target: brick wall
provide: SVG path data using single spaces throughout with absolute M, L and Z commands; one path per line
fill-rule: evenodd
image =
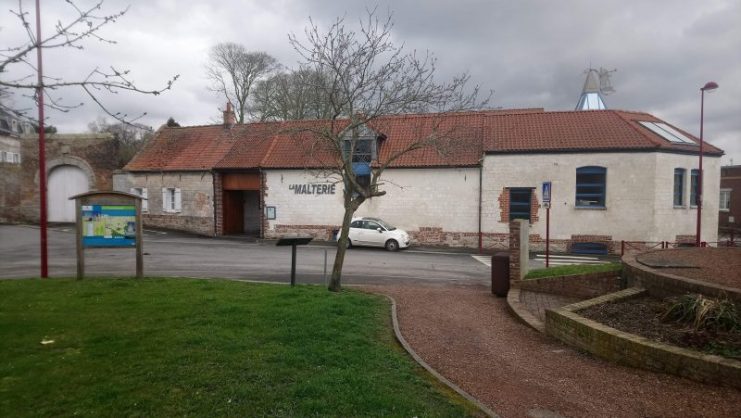
M 624 365 L 673 374 L 703 382 L 731 386 L 741 389 L 741 361 L 722 358 L 655 342 L 642 337 L 620 331 L 580 316 L 577 311 L 590 306 L 628 297 L 634 297 L 642 293 L 641 289 L 633 288 L 553 310 L 546 310 L 546 333 L 567 344 L 613 362 Z
M 741 304 L 741 290 L 725 286 L 716 285 L 670 274 L 664 273 L 657 269 L 653 269 L 638 262 L 634 254 L 628 253 L 622 257 L 623 267 L 623 275 L 629 286 L 639 286 L 644 288 L 653 296 L 662 298 L 672 296 L 681 295 L 687 293 L 698 293 L 713 297 L 727 298 Z
M 529 226 L 526 220 L 517 219 L 510 222 L 509 226 L 510 228 L 509 239 L 510 281 L 520 281 L 526 275 L 528 270 L 529 250 L 529 240 L 523 238 L 527 236 Z
M 584 299 L 595 297 L 620 290 L 621 286 L 621 278 L 614 272 L 604 272 L 602 273 L 595 273 L 530 279 L 517 282 L 516 286 L 524 290 L 553 294 Z
M 719 213 L 719 226 L 726 228 L 737 228 L 741 227 L 741 165 L 721 167 L 721 176 L 720 185 L 721 189 L 730 190 L 730 207 L 729 211 L 724 211 Z M 734 222 L 730 222 L 730 217 L 733 217 Z

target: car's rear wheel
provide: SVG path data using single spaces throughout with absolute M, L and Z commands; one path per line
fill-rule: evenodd
M 386 250 L 393 252 L 399 250 L 399 245 L 397 241 L 392 239 L 386 242 L 385 245 Z
M 345 248 L 348 249 L 349 249 L 353 247 L 352 244 L 351 240 L 348 237 L 347 242 Z

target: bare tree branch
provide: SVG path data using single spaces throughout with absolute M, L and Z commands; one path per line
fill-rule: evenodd
M 15 94 L 36 99 L 33 93 L 38 87 L 36 79 L 35 51 L 39 48 L 43 50 L 62 48 L 70 48 L 83 51 L 85 41 L 92 40 L 112 44 L 117 42 L 100 36 L 100 30 L 106 25 L 114 23 L 128 12 L 128 8 L 111 14 L 99 14 L 102 9 L 103 0 L 88 8 L 80 8 L 71 0 L 65 1 L 74 12 L 74 17 L 67 22 L 56 21 L 53 33 L 38 41 L 29 18 L 30 14 L 24 8 L 24 0 L 18 0 L 17 10 L 9 10 L 16 17 L 26 33 L 28 39 L 25 43 L 0 49 L 0 97 L 6 98 L 0 104 L 0 108 L 12 111 L 17 114 L 24 114 L 24 110 L 13 109 L 6 103 Z M 138 87 L 128 76 L 130 71 L 118 69 L 111 65 L 108 70 L 92 69 L 85 78 L 77 80 L 66 80 L 60 77 L 45 75 L 42 81 L 48 100 L 46 106 L 59 111 L 66 112 L 83 104 L 63 105 L 60 97 L 53 97 L 47 92 L 70 88 L 81 88 L 105 113 L 122 122 L 128 123 L 132 121 L 127 115 L 115 112 L 104 106 L 99 92 L 117 93 L 123 91 L 144 94 L 158 95 L 170 89 L 179 76 L 175 75 L 166 82 L 164 87 L 149 89 Z M 20 67 L 13 72 L 21 75 L 7 80 L 7 74 L 11 68 Z
M 424 149 L 434 149 L 442 154 L 455 145 L 455 126 L 441 126 L 441 121 L 452 112 L 484 108 L 489 99 L 479 100 L 479 87 L 468 88 L 470 75 L 463 73 L 446 82 L 436 81 L 436 60 L 431 53 L 405 52 L 403 45 L 399 46 L 392 42 L 393 21 L 391 15 L 381 20 L 374 9 L 368 11 L 355 30 L 350 29 L 343 18 L 337 18 L 325 32 L 312 19 L 304 32 L 305 40 L 300 40 L 292 33 L 288 40 L 302 59 L 301 68 L 323 75 L 318 96 L 325 100 L 331 122 L 329 128 L 305 128 L 300 131 L 310 132 L 315 141 L 297 141 L 326 175 L 341 179 L 344 186 L 343 199 L 345 212 L 329 289 L 335 291 L 341 288 L 341 274 L 350 222 L 354 213 L 367 199 L 386 194 L 379 187 L 382 174 L 402 156 Z M 435 114 L 426 118 L 426 125 L 420 127 L 417 137 L 382 158 L 380 152 L 372 151 L 383 134 L 384 116 L 410 114 L 414 113 Z M 356 169 L 371 170 L 371 177 L 356 175 Z M 377 160 L 370 161 L 373 153 Z M 470 146 L 463 141 L 459 145 Z
M 210 61 L 206 68 L 207 77 L 212 81 L 211 90 L 222 94 L 228 101 L 234 103 L 237 115 L 238 123 L 244 123 L 248 110 L 248 102 L 253 87 L 256 82 L 278 70 L 280 66 L 276 59 L 264 52 L 247 52 L 243 45 L 226 42 L 212 46 L 210 54 Z

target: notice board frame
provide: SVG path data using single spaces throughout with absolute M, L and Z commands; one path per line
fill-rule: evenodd
M 68 199 L 75 200 L 76 226 L 77 274 L 77 279 L 83 279 L 85 272 L 85 262 L 84 241 L 85 231 L 83 231 L 83 207 L 100 206 L 134 206 L 134 227 L 135 231 L 134 236 L 134 244 L 136 255 L 136 278 L 143 278 L 143 252 L 141 210 L 143 197 L 137 195 L 123 192 L 111 191 L 104 191 L 102 192 L 89 192 L 73 196 Z M 94 247 L 117 248 L 126 248 L 129 247 L 116 244 L 106 245 L 104 241 L 99 243 Z

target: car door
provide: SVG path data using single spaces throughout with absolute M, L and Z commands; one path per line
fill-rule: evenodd
M 351 223 L 349 231 L 348 236 L 350 240 L 353 245 L 364 245 L 363 240 L 363 235 L 365 231 L 364 227 L 365 221 L 361 220 L 356 220 Z
M 366 240 L 366 245 L 379 247 L 383 247 L 386 241 L 385 230 L 381 225 L 376 222 L 372 221 L 366 221 L 365 226 L 364 233 L 364 237 Z M 381 232 L 377 232 L 380 228 Z

